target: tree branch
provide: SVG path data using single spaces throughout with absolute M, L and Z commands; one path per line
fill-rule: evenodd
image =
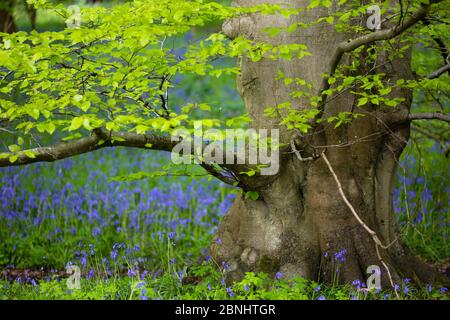
M 439 77 L 443 74 L 447 72 L 450 72 L 450 63 L 447 63 L 447 64 L 436 70 L 427 76 L 427 79 L 434 79 Z
M 368 34 L 363 35 L 355 39 L 346 41 L 339 44 L 330 61 L 328 68 L 328 73 L 331 77 L 335 72 L 344 54 L 344 53 L 353 51 L 359 47 L 376 41 L 385 40 L 389 40 L 399 35 L 423 19 L 428 13 L 432 4 L 438 3 L 444 0 L 430 0 L 428 4 L 421 4 L 418 10 L 411 15 L 409 19 L 398 25 L 396 25 L 388 29 L 376 31 Z M 322 99 L 326 101 L 326 96 L 322 93 L 329 89 L 330 85 L 327 78 L 325 77 L 322 82 L 321 87 L 319 91 L 319 95 L 322 95 Z M 321 105 L 324 105 L 323 101 Z
M 0 167 L 16 166 L 29 164 L 39 162 L 51 162 L 94 151 L 107 147 L 118 147 L 118 146 L 139 148 L 163 151 L 171 152 L 174 147 L 180 141 L 172 141 L 171 137 L 152 134 L 138 134 L 126 132 L 114 132 L 98 128 L 93 130 L 93 132 L 91 136 L 65 142 L 62 142 L 52 146 L 40 147 L 16 152 L 0 153 Z M 217 170 L 213 165 L 206 163 L 201 163 L 200 165 L 210 174 L 224 182 L 231 185 L 236 185 L 239 181 Z M 9 161 L 11 156 L 18 156 L 14 162 Z M 27 156 L 33 153 L 34 157 Z
M 445 64 L 449 64 L 448 57 L 449 59 L 449 53 L 444 41 L 440 38 L 435 36 L 431 38 L 435 41 L 439 48 L 439 50 L 443 59 L 444 63 Z M 431 24 L 430 20 L 426 17 L 424 17 L 423 20 L 424 24 L 427 26 L 431 25 Z
M 17 152 L 3 153 L 0 159 L 0 167 L 23 165 L 38 162 L 50 162 L 94 151 L 102 148 L 109 147 L 121 146 L 150 149 L 165 151 L 171 151 L 173 147 L 177 142 L 172 142 L 170 137 L 161 136 L 152 134 L 145 135 L 125 132 L 111 132 L 96 128 L 91 136 L 65 142 L 62 142 L 52 146 L 40 147 Z M 17 160 L 11 163 L 9 159 L 12 156 L 17 156 Z M 27 156 L 25 152 L 34 154 L 34 157 Z
M 450 123 L 450 115 L 448 115 L 436 112 L 432 112 L 428 113 L 412 113 L 408 115 L 407 119 L 411 121 L 416 120 L 425 120 L 434 119 L 443 121 L 448 122 Z

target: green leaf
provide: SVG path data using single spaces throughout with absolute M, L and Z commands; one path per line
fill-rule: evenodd
M 34 108 L 27 111 L 28 116 L 29 115 L 35 119 L 36 121 L 39 117 L 40 113 L 39 109 Z
M 202 110 L 207 111 L 211 111 L 211 106 L 209 106 L 209 105 L 205 103 L 202 103 L 197 106 Z
M 36 158 L 36 155 L 33 151 L 29 150 L 25 150 L 24 153 L 27 157 L 32 158 Z
M 76 117 L 72 119 L 71 124 L 69 128 L 69 131 L 71 131 L 79 129 L 83 124 L 84 119 L 81 117 Z
M 10 163 L 13 163 L 17 161 L 18 157 L 17 153 L 16 155 L 11 155 L 9 158 Z
M 150 128 L 147 126 L 140 124 L 138 125 L 137 125 L 135 129 L 138 134 L 145 134 Z
M 116 127 L 114 122 L 107 122 L 105 126 L 108 131 L 110 131 Z
M 82 123 L 84 128 L 88 130 L 92 130 L 92 127 L 90 123 L 90 119 L 86 118 L 84 118 Z
M 259 192 L 255 191 L 249 191 L 245 193 L 245 199 L 250 199 L 254 201 L 256 201 L 259 197 L 260 196 Z
M 248 170 L 250 171 L 246 171 L 240 172 L 240 174 L 244 174 L 250 177 L 255 175 L 256 173 L 256 171 L 254 170 Z
M 392 88 L 391 87 L 387 87 L 387 88 L 380 89 L 379 91 L 380 95 L 385 95 L 389 94 L 392 90 Z
M 276 36 L 281 32 L 281 28 L 271 27 L 267 27 L 269 28 L 265 28 L 264 31 L 265 32 L 271 37 L 275 37 Z
M 45 127 L 46 130 L 50 135 L 53 134 L 56 129 L 56 127 L 54 123 L 50 122 L 48 122 Z
M 21 147 L 15 144 L 11 145 L 9 145 L 8 148 L 11 152 L 17 152 L 21 150 Z
M 295 23 L 291 24 L 287 29 L 287 32 L 291 33 L 296 31 L 297 29 L 297 23 Z
M 367 97 L 363 97 L 359 99 L 357 107 L 358 106 L 359 108 L 359 106 L 363 106 L 363 105 L 367 104 L 368 100 L 368 99 Z

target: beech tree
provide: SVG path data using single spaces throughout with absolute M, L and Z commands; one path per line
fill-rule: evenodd
M 392 285 L 402 277 L 409 277 L 418 282 L 449 281 L 412 254 L 399 238 L 393 214 L 393 190 L 398 161 L 409 138 L 411 121 L 428 121 L 441 126 L 448 126 L 449 63 L 448 48 L 448 1 L 437 0 L 361 1 L 339 0 L 235 1 L 232 6 L 201 0 L 134 0 L 109 8 L 97 7 L 81 9 L 81 22 L 59 32 L 2 33 L 0 47 L 0 129 L 18 140 L 0 155 L 0 167 L 53 161 L 108 147 L 130 147 L 171 152 L 178 142 L 171 137 L 182 127 L 196 136 L 194 122 L 200 120 L 203 127 L 221 130 L 236 127 L 279 130 L 279 170 L 273 175 L 261 174 L 261 164 L 212 161 L 201 153 L 211 142 L 221 139 L 208 137 L 200 149 L 192 151 L 203 171 L 243 191 L 218 227 L 221 244 L 213 243 L 209 249 L 215 259 L 226 263 L 228 279 L 239 279 L 246 271 L 278 272 L 331 282 L 337 262 L 329 256 L 345 250 L 346 260 L 340 271 L 339 282 L 346 282 L 367 277 L 366 268 L 371 265 L 379 265 L 383 285 Z M 236 73 L 238 89 L 248 113 L 225 121 L 211 116 L 216 106 L 207 101 L 197 104 L 173 105 L 169 99 L 175 76 L 185 74 L 214 77 Z M 223 30 L 194 43 L 181 56 L 172 51 L 173 39 L 191 29 L 222 20 Z M 43 0 L 28 1 L 44 9 L 55 11 L 70 22 L 75 20 L 66 7 Z M 236 58 L 236 66 L 218 66 L 213 62 L 222 57 Z M 151 178 L 153 173 L 137 172 L 132 178 Z

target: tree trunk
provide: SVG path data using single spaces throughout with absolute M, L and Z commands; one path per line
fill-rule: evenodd
M 306 162 L 299 161 L 294 153 L 282 158 L 279 174 L 268 183 L 260 184 L 255 177 L 254 189 L 260 192 L 260 198 L 256 201 L 239 197 L 221 223 L 218 234 L 222 241 L 211 244 L 212 255 L 219 261 L 226 261 L 229 266 L 227 271 L 228 279 L 239 279 L 248 271 L 261 271 L 273 274 L 280 271 L 285 276 L 300 275 L 310 279 L 332 282 L 346 283 L 367 278 L 366 267 L 377 264 L 381 269 L 382 284 L 387 286 L 390 282 L 386 270 L 377 255 L 374 242 L 367 232 L 357 221 L 339 194 L 336 183 L 322 158 Z M 388 108 L 355 120 L 349 125 L 334 129 L 334 125 L 325 124 L 297 142 L 304 156 L 310 156 L 313 151 L 310 146 L 327 146 L 326 154 L 343 187 L 345 194 L 364 222 L 377 233 L 383 244 L 395 243 L 386 250 L 380 249 L 380 254 L 391 272 L 393 281 L 398 283 L 401 277 L 409 277 L 421 283 L 435 280 L 436 272 L 413 256 L 397 237 L 393 214 L 393 192 L 397 163 L 409 136 L 409 124 L 395 125 L 383 120 L 402 112 L 408 111 L 411 103 L 411 93 L 403 90 L 392 93 L 394 96 L 406 98 L 406 102 L 395 108 Z M 292 34 L 283 33 L 270 38 L 261 31 L 265 27 L 286 27 L 295 22 L 311 22 L 338 9 L 333 7 L 329 9 L 318 9 L 287 19 L 277 15 L 269 16 L 252 16 L 229 21 L 224 24 L 224 32 L 231 37 L 242 36 L 275 44 L 286 43 L 305 43 L 312 55 L 299 60 L 275 60 L 264 59 L 255 63 L 245 58 L 241 61 L 242 73 L 238 80 L 238 89 L 253 120 L 252 125 L 256 128 L 280 128 L 281 142 L 289 143 L 293 134 L 277 125 L 281 119 L 268 119 L 263 114 L 264 108 L 288 101 L 299 108 L 309 108 L 307 100 L 289 98 L 289 93 L 293 88 L 275 80 L 279 69 L 288 77 L 300 77 L 312 83 L 316 94 L 321 84 L 321 74 L 326 73 L 332 54 L 340 42 L 350 38 L 349 34 L 338 33 L 328 24 L 319 24 L 307 29 L 299 29 Z M 377 72 L 385 72 L 393 80 L 410 77 L 410 56 L 386 64 Z M 325 110 L 325 117 L 344 111 L 355 110 L 355 96 L 349 93 L 343 93 L 327 104 Z M 238 6 L 255 5 L 258 1 L 235 1 Z M 310 2 L 302 0 L 284 1 L 304 7 Z M 381 119 L 377 114 L 388 115 Z M 363 142 L 357 141 L 366 136 Z M 344 143 L 349 145 L 335 147 Z
M 12 33 L 16 31 L 16 26 L 14 20 L 14 18 L 12 14 L 14 5 L 14 0 L 5 0 L 4 3 L 0 5 L 0 32 L 8 33 Z
M 27 9 L 29 18 L 30 20 L 31 30 L 36 30 L 37 16 L 37 11 L 33 6 L 29 5 L 27 5 Z

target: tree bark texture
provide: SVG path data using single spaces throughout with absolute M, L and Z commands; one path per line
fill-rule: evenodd
M 248 271 L 275 273 L 280 271 L 286 276 L 300 275 L 310 279 L 332 282 L 336 279 L 342 284 L 367 278 L 366 268 L 371 265 L 379 265 L 383 285 L 390 285 L 387 273 L 377 255 L 374 241 L 354 217 L 338 192 L 337 185 L 323 159 L 319 157 L 312 161 L 302 162 L 292 153 L 282 158 L 279 174 L 269 180 L 255 178 L 253 188 L 260 192 L 260 198 L 256 201 L 239 197 L 221 223 L 217 235 L 222 241 L 211 244 L 211 250 L 217 261 L 226 261 L 229 266 L 227 272 L 228 279 L 239 279 Z M 395 108 L 371 106 L 366 108 L 366 115 L 336 129 L 325 121 L 311 133 L 295 141 L 303 157 L 307 157 L 318 151 L 325 151 L 343 187 L 345 194 L 364 222 L 374 231 L 385 245 L 394 242 L 387 250 L 380 249 L 380 254 L 391 272 L 393 281 L 397 283 L 405 276 L 422 283 L 438 280 L 447 281 L 436 274 L 433 269 L 411 254 L 399 238 L 393 216 L 393 191 L 399 158 L 408 140 L 410 131 L 409 123 L 397 124 L 388 121 L 397 114 L 408 112 L 412 97 L 411 92 L 404 90 L 393 91 L 392 96 L 405 98 L 405 102 Z M 351 34 L 336 32 L 333 27 L 325 23 L 291 33 L 282 33 L 272 38 L 260 30 L 266 27 L 286 27 L 295 22 L 312 22 L 339 9 L 334 5 L 328 9 L 320 8 L 286 19 L 278 15 L 265 16 L 255 15 L 225 22 L 223 29 L 228 36 L 233 38 L 239 35 L 256 40 L 263 40 L 273 44 L 292 43 L 305 43 L 312 55 L 299 60 L 275 60 L 264 59 L 255 63 L 244 57 L 241 62 L 242 72 L 238 79 L 238 90 L 252 119 L 253 128 L 280 128 L 282 143 L 289 143 L 293 134 L 279 125 L 281 119 L 270 119 L 264 116 L 264 109 L 289 100 L 295 108 L 310 108 L 306 99 L 292 99 L 288 93 L 294 88 L 275 79 L 280 69 L 288 77 L 300 77 L 313 84 L 313 90 L 319 90 L 323 73 L 328 72 L 327 67 L 338 44 L 351 38 Z M 378 72 L 385 72 L 393 82 L 400 78 L 410 78 L 410 56 L 388 62 L 385 53 L 379 51 Z M 344 111 L 356 111 L 357 97 L 347 91 L 337 96 L 329 98 L 324 110 L 324 118 Z M 283 2 L 306 8 L 310 1 L 292 0 Z M 243 0 L 234 2 L 238 6 L 253 6 L 259 1 Z M 341 63 L 346 63 L 350 59 L 346 55 Z

